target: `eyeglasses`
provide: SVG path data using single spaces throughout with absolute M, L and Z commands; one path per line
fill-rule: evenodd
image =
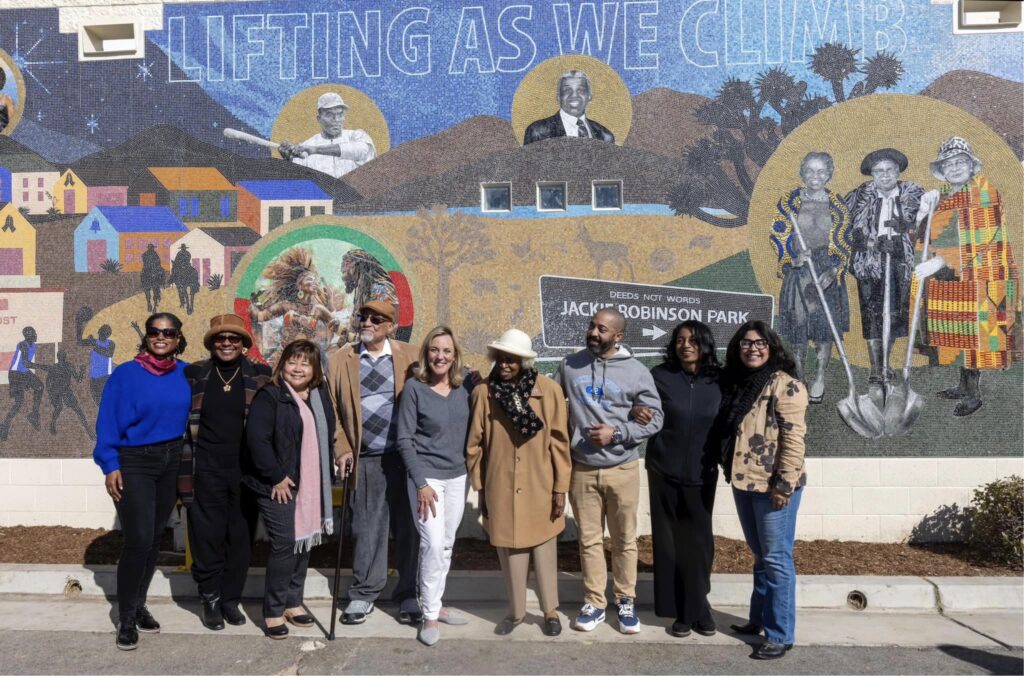
M 228 342 L 232 344 L 238 344 L 243 341 L 242 337 L 236 334 L 225 333 L 216 335 L 213 338 L 213 343 Z
M 971 167 L 974 163 L 968 158 L 960 157 L 962 158 L 955 158 L 947 160 L 941 163 L 941 168 L 945 169 Z
M 754 348 L 760 350 L 765 349 L 768 345 L 768 341 L 763 338 L 754 340 L 742 339 L 738 342 L 741 349 L 749 349 Z
M 874 176 L 899 175 L 899 169 L 894 167 L 889 168 L 877 168 L 872 170 L 871 173 Z
M 162 336 L 168 339 L 175 339 L 179 337 L 180 334 L 177 328 L 165 328 L 149 327 L 146 331 L 146 336 L 150 338 L 156 338 Z
M 390 319 L 377 314 L 365 313 L 358 314 L 358 319 L 360 323 L 370 321 L 374 326 L 378 326 L 386 322 L 390 322 Z

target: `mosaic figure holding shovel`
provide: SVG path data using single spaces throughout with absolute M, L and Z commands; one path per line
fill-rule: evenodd
M 974 155 L 971 145 L 964 138 L 952 137 L 942 142 L 937 157 L 930 165 L 931 173 L 943 183 L 940 189 L 928 192 L 922 197 L 923 209 L 934 210 L 930 241 L 936 253 L 944 259 L 946 266 L 927 282 L 926 325 L 926 344 L 937 349 L 939 364 L 950 365 L 963 353 L 959 384 L 937 393 L 941 398 L 958 400 L 952 415 L 962 417 L 974 413 L 982 406 L 981 371 L 1007 368 L 1021 357 L 1021 345 L 1015 331 L 1021 304 L 1020 281 L 1003 218 L 1003 207 L 998 191 L 981 173 L 982 161 Z
M 851 191 L 844 199 L 852 217 L 851 238 L 853 245 L 852 272 L 857 281 L 863 337 L 867 341 L 870 363 L 869 394 L 884 404 L 884 387 L 894 379 L 890 355 L 895 339 L 908 335 L 911 283 L 914 264 L 914 243 L 918 237 L 919 227 L 928 211 L 920 209 L 924 188 L 914 183 L 899 180 L 899 176 L 908 166 L 907 156 L 894 148 L 881 148 L 870 153 L 861 161 L 860 172 L 872 178 Z
M 849 332 L 849 304 L 845 279 L 850 257 L 850 214 L 841 198 L 826 187 L 834 172 L 833 158 L 826 152 L 810 152 L 801 161 L 800 175 L 804 185 L 786 194 L 778 201 L 776 218 L 771 225 L 770 239 L 779 261 L 779 274 L 782 279 L 779 302 L 779 333 L 791 347 L 800 378 L 809 384 L 810 403 L 821 403 L 824 394 L 826 370 L 832 355 L 835 339 L 832 329 L 821 308 L 814 281 L 815 269 L 838 334 Z M 803 370 L 808 347 L 812 342 L 815 348 L 817 363 L 813 378 L 808 379 Z M 797 219 L 803 238 L 803 242 L 794 234 L 793 218 Z

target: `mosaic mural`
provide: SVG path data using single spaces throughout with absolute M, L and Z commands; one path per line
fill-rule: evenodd
M 415 342 L 436 323 L 450 323 L 480 368 L 486 344 L 508 326 L 529 332 L 546 370 L 581 341 L 589 313 L 612 304 L 629 318 L 628 342 L 652 365 L 675 322 L 694 317 L 709 324 L 721 342 L 746 318 L 770 319 L 796 353 L 815 405 L 809 410 L 809 456 L 1020 455 L 1024 440 L 1020 270 L 1024 213 L 1024 45 L 1017 35 L 952 35 L 951 8 L 924 0 L 488 2 L 473 5 L 437 0 L 383 6 L 368 0 L 165 5 L 162 29 L 146 32 L 143 58 L 79 62 L 75 35 L 59 33 L 57 10 L 0 10 L 0 457 L 88 456 L 99 396 L 112 367 L 132 358 L 140 343 L 139 326 L 155 308 L 179 314 L 187 336 L 200 336 L 210 315 L 232 310 L 246 319 L 258 339 L 251 356 L 273 363 L 285 342 L 303 335 L 328 355 L 352 338 L 352 310 L 370 298 L 398 306 L 398 337 Z M 203 357 L 193 340 L 185 359 Z

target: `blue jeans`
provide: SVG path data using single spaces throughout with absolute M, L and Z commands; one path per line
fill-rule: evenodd
M 751 598 L 749 623 L 764 626 L 766 639 L 771 643 L 791 644 L 795 642 L 796 598 L 796 573 L 793 557 L 796 520 L 803 489 L 795 490 L 786 508 L 773 510 L 770 493 L 758 493 L 734 489 L 733 493 L 738 515 L 745 539 L 754 557 L 754 586 Z

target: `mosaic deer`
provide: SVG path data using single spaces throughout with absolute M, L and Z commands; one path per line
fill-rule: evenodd
M 627 245 L 619 242 L 596 240 L 592 239 L 585 226 L 580 225 L 576 240 L 582 244 L 595 264 L 595 276 L 600 278 L 601 270 L 605 262 L 612 262 L 617 267 L 617 274 L 621 279 L 626 269 L 628 269 L 631 281 L 635 281 L 635 275 L 629 257 L 629 249 Z

